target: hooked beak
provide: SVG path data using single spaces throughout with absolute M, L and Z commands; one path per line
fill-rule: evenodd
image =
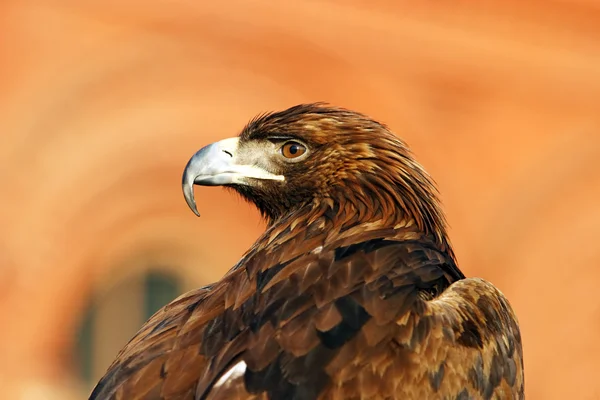
M 210 144 L 201 149 L 192 156 L 185 167 L 182 179 L 182 186 L 185 199 L 191 210 L 198 216 L 200 215 L 197 209 L 194 197 L 193 185 L 212 186 L 218 186 L 234 184 L 245 185 L 249 185 L 248 178 L 267 180 L 277 180 L 282 181 L 286 179 L 281 175 L 275 175 L 255 165 L 250 165 L 238 162 L 239 158 L 238 152 L 239 140 L 238 136 Z

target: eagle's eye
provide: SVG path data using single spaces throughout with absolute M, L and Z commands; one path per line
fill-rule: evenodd
M 289 141 L 284 144 L 281 148 L 281 153 L 285 158 L 292 159 L 302 156 L 306 152 L 306 148 L 303 144 L 293 141 Z

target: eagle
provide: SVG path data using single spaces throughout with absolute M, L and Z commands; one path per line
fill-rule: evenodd
M 194 185 L 228 187 L 256 206 L 266 221 L 266 231 L 221 280 L 180 296 L 154 314 L 122 350 L 92 392 L 90 400 L 185 399 L 524 399 L 524 373 L 521 336 L 516 316 L 506 297 L 494 285 L 480 278 L 466 278 L 457 265 L 435 184 L 404 143 L 385 125 L 361 113 L 322 103 L 296 105 L 284 111 L 261 114 L 250 121 L 238 136 L 207 145 L 192 156 L 183 172 L 182 189 L 188 206 L 199 216 L 194 198 Z

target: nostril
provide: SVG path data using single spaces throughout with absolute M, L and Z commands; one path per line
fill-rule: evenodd
M 226 150 L 224 150 L 222 151 L 231 157 L 233 157 L 232 153 Z

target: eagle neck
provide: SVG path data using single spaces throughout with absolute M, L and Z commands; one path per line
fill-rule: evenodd
M 383 198 L 375 200 L 358 196 L 351 196 L 346 195 L 341 198 L 328 197 L 299 208 L 282 217 L 270 222 L 266 231 L 256 243 L 257 250 L 261 248 L 269 247 L 271 251 L 281 251 L 294 253 L 294 249 L 288 247 L 301 245 L 306 249 L 307 241 L 315 247 L 323 246 L 338 240 L 351 240 L 352 236 L 361 237 L 394 237 L 394 240 L 414 240 L 418 238 L 425 238 L 441 251 L 454 258 L 451 246 L 445 235 L 434 234 L 423 229 L 410 214 L 395 204 L 393 198 Z

